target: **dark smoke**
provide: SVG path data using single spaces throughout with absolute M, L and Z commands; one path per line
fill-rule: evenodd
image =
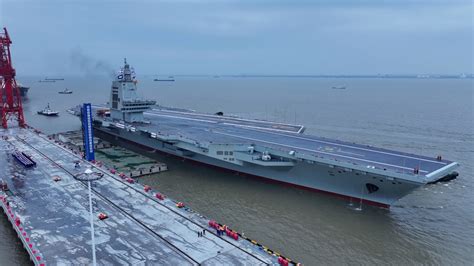
M 83 74 L 95 76 L 106 75 L 111 77 L 115 77 L 116 71 L 110 64 L 101 60 L 95 59 L 85 54 L 81 49 L 78 48 L 71 51 L 70 58 L 72 66 L 79 69 Z

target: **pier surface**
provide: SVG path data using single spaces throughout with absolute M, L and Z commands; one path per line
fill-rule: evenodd
M 160 200 L 155 197 L 156 190 L 145 192 L 142 185 L 134 183 L 130 184 L 105 170 L 82 160 L 80 168 L 76 168 L 74 162 L 80 159 L 77 155 L 47 139 L 44 135 L 35 133 L 31 130 L 14 128 L 6 130 L 0 129 L 0 165 L 1 179 L 8 184 L 8 191 L 0 191 L 0 205 L 9 218 L 33 261 L 36 265 L 47 264 L 83 265 L 92 263 L 87 184 L 77 180 L 73 177 L 89 168 L 95 172 L 104 174 L 103 178 L 94 182 L 92 188 L 96 246 L 98 264 L 103 265 L 131 264 L 136 265 L 278 265 L 278 257 L 269 254 L 245 239 L 234 240 L 226 236 L 217 236 L 208 225 L 208 219 L 186 208 L 178 209 L 175 202 L 167 198 Z M 11 153 L 16 150 L 23 152 L 32 158 L 37 164 L 34 168 L 26 168 L 15 160 Z M 102 221 L 96 216 L 100 213 L 106 213 L 110 217 Z M 203 237 L 198 237 L 197 231 L 207 230 Z

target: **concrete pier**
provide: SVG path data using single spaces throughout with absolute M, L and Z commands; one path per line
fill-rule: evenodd
M 6 185 L 0 193 L 0 205 L 25 247 L 35 265 L 86 265 L 92 263 L 92 258 L 89 221 L 87 184 L 73 178 L 89 168 L 97 175 L 103 175 L 103 178 L 93 183 L 93 205 L 97 259 L 98 265 L 277 265 L 282 264 L 282 258 L 266 248 L 240 237 L 236 240 L 225 235 L 219 237 L 209 225 L 209 219 L 184 207 L 178 208 L 177 203 L 146 187 L 112 173 L 106 169 L 81 160 L 80 167 L 75 167 L 75 161 L 80 160 L 79 156 L 49 140 L 43 135 L 28 129 L 0 129 L 0 177 Z M 23 152 L 36 162 L 36 167 L 26 168 L 15 160 L 11 154 L 15 150 Z M 103 220 L 98 217 L 101 212 L 109 217 Z M 205 235 L 197 236 L 205 229 Z

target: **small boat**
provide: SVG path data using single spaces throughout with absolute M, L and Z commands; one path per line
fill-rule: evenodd
M 73 91 L 66 88 L 65 90 L 57 92 L 60 94 L 72 94 L 73 92 Z
M 59 112 L 58 111 L 54 111 L 50 109 L 49 102 L 48 104 L 44 109 L 37 112 L 38 114 L 48 116 L 58 116 Z
M 346 89 L 346 87 L 344 86 L 336 87 L 338 86 L 333 86 L 332 89 Z

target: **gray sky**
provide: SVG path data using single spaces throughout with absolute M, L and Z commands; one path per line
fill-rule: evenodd
M 410 1 L 402 0 L 392 1 L 372 0 L 346 1 L 248 0 L 236 1 L 176 0 L 172 1 L 144 0 L 129 1 L 89 0 L 0 0 L 0 24 L 7 27 L 13 40 L 12 50 L 15 67 L 20 75 L 68 75 L 89 71 L 94 68 L 106 71 L 120 66 L 126 56 L 139 74 L 298 74 L 453 73 L 473 72 L 473 7 L 471 1 L 446 0 Z

